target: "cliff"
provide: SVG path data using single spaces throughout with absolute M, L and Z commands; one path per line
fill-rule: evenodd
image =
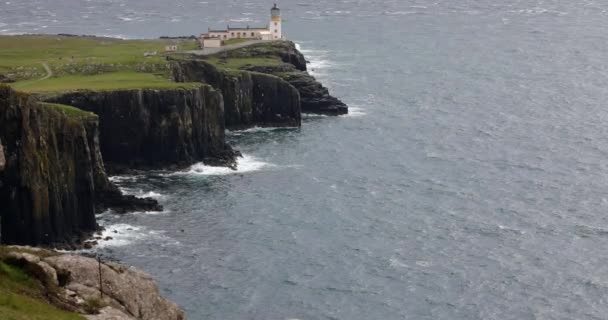
M 234 59 L 244 61 L 238 68 L 239 69 L 278 76 L 290 84 L 297 89 L 300 95 L 301 107 L 302 112 L 323 114 L 330 115 L 339 115 L 348 113 L 348 107 L 340 100 L 330 95 L 329 90 L 320 83 L 306 71 L 306 61 L 302 53 L 298 51 L 293 42 L 289 41 L 274 41 L 269 43 L 259 44 L 223 53 L 221 58 L 227 60 Z M 270 57 L 277 57 L 279 61 L 271 64 L 265 63 L 256 63 L 256 59 L 267 59 Z M 246 59 L 250 59 L 252 63 L 247 63 Z
M 123 197 L 115 186 L 107 179 L 98 144 L 98 118 L 93 114 L 67 106 L 41 103 L 29 95 L 13 91 L 10 87 L 0 85 L 0 138 L 4 164 L 0 174 L 1 233 L 3 243 L 13 243 L 39 245 L 57 244 L 71 246 L 80 242 L 98 227 L 95 221 L 95 209 L 126 206 L 152 210 L 159 209 L 157 202 L 151 199 L 137 199 L 133 197 Z
M 172 65 L 172 73 L 176 82 L 191 82 L 196 81 L 210 84 L 222 93 L 224 105 L 225 123 L 227 127 L 234 128 L 254 126 L 300 126 L 301 122 L 300 97 L 298 91 L 288 83 L 275 76 L 251 72 L 231 70 L 225 70 L 218 68 L 212 64 L 202 60 L 177 60 Z
M 107 166 L 114 171 L 130 168 L 182 167 L 203 160 L 209 163 L 217 163 L 230 165 L 234 163 L 234 154 L 224 139 L 224 108 L 221 94 L 209 86 L 202 84 L 195 88 L 155 89 L 140 89 L 105 91 L 97 91 L 83 90 L 63 93 L 44 98 L 47 101 L 71 105 L 98 115 L 100 123 L 100 148 Z
M 18 319 L 82 319 L 81 315 L 90 320 L 185 320 L 185 314 L 176 304 L 160 296 L 157 286 L 149 275 L 135 268 L 109 262 L 99 262 L 94 259 L 76 255 L 71 255 L 28 247 L 0 247 L 0 295 L 9 298 L 11 302 L 10 311 L 0 303 L 0 314 L 7 314 Z

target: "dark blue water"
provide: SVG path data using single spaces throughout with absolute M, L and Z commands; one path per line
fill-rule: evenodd
M 183 173 L 160 173 L 116 179 L 127 192 L 157 196 L 168 211 L 160 214 L 103 215 L 103 220 L 114 239 L 100 246 L 102 253 L 148 271 L 158 279 L 163 293 L 186 308 L 190 319 L 606 319 L 608 311 L 608 2 L 596 0 L 544 1 L 443 0 L 329 1 L 281 1 L 287 36 L 299 44 L 311 62 L 312 72 L 355 111 L 344 117 L 307 117 L 300 130 L 253 130 L 230 134 L 231 143 L 246 155 L 238 173 L 198 165 Z M 228 24 L 264 24 L 271 4 L 263 1 L 144 1 L 110 0 L 68 1 L 2 0 L 0 7 L 0 30 L 4 32 L 90 33 L 134 37 L 192 34 Z

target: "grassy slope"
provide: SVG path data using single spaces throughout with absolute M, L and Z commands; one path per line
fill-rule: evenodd
M 238 58 L 222 59 L 214 56 L 215 57 L 208 57 L 207 61 L 221 68 L 226 69 L 230 69 L 237 70 L 246 65 L 269 66 L 276 65 L 282 63 L 279 57 L 275 57 L 271 56 L 267 57 Z
M 107 89 L 147 87 L 164 88 L 184 85 L 175 85 L 169 80 L 167 64 L 163 47 L 174 40 L 124 40 L 109 38 L 85 37 L 71 37 L 48 35 L 26 35 L 22 36 L 0 36 L 0 73 L 9 74 L 13 79 L 21 80 L 11 85 L 18 89 L 31 92 L 82 89 Z M 197 45 L 195 40 L 181 40 L 179 46 L 184 49 L 193 49 Z M 54 75 L 48 79 L 42 79 L 48 74 L 42 65 L 47 63 Z M 156 55 L 145 57 L 143 52 L 157 52 Z
M 54 103 L 42 102 L 41 104 L 47 107 L 55 108 L 59 110 L 64 112 L 67 115 L 71 117 L 79 117 L 96 116 L 94 113 L 82 110 L 78 108 L 72 106 Z
M 78 314 L 61 310 L 50 304 L 44 300 L 45 294 L 45 290 L 39 282 L 31 277 L 23 270 L 17 267 L 7 264 L 0 259 L 0 319 L 7 320 L 82 320 L 85 318 Z M 0 253 L 6 249 L 1 248 Z
M 252 40 L 253 39 L 243 38 L 232 38 L 234 39 L 224 40 L 224 45 L 230 45 L 244 42 Z
M 279 41 L 272 41 L 274 42 L 263 43 L 232 50 L 205 58 L 205 60 L 213 64 L 222 69 L 230 71 L 236 71 L 247 65 L 266 66 L 275 66 L 285 63 L 280 59 L 280 54 L 284 49 L 284 44 Z
M 64 91 L 78 89 L 109 90 L 143 88 L 188 88 L 200 86 L 200 83 L 177 83 L 150 73 L 132 72 L 116 72 L 104 73 L 97 75 L 68 75 L 59 77 L 55 77 L 45 80 L 39 81 L 35 79 L 17 82 L 11 85 L 16 89 L 27 92 L 47 92 Z

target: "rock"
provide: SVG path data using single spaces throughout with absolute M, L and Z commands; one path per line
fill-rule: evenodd
M 281 77 L 286 81 L 292 85 L 299 91 L 301 99 L 301 107 L 303 112 L 331 115 L 340 115 L 349 113 L 347 105 L 337 98 L 330 95 L 328 89 L 321 84 L 312 76 L 305 72 L 291 72 L 281 74 Z
M 99 119 L 93 113 L 67 114 L 60 109 L 41 103 L 33 96 L 15 91 L 5 85 L 0 86 L 0 162 L 3 168 L 0 177 L 0 207 L 2 242 L 8 244 L 28 244 L 70 249 L 78 248 L 98 227 L 95 218 L 95 212 L 114 207 L 120 212 L 144 210 L 148 211 L 163 210 L 155 199 L 139 199 L 132 196 L 125 197 L 107 177 L 99 140 Z
M 302 53 L 298 51 L 294 43 L 290 41 L 274 41 L 272 42 L 256 44 L 239 49 L 226 52 L 224 56 L 227 58 L 244 58 L 257 57 L 278 56 L 284 62 L 293 65 L 298 70 L 303 71 L 307 71 L 306 60 Z
M 98 163 L 100 157 L 93 156 L 100 151 L 95 148 L 90 131 L 98 124 L 95 115 L 69 116 L 55 108 L 43 105 L 27 94 L 13 91 L 10 87 L 0 84 L 0 136 L 4 155 L 12 155 L 4 159 L 4 169 L 1 176 L 2 184 L 0 188 L 1 226 L 2 242 L 8 244 L 50 245 L 58 243 L 70 244 L 77 243 L 96 230 L 94 206 L 95 192 L 95 168 L 103 168 L 103 163 Z
M 226 151 L 224 113 L 222 94 L 208 85 L 203 84 L 195 88 L 117 90 L 113 91 L 85 91 L 69 92 L 50 97 L 44 97 L 47 101 L 75 106 L 99 115 L 100 126 L 99 143 L 107 167 L 114 172 L 119 172 L 125 169 L 141 169 L 162 168 L 173 165 L 184 167 L 217 155 L 224 156 Z M 124 199 L 143 207 L 149 207 L 152 211 L 157 203 L 147 200 L 140 201 L 134 198 Z M 131 210 L 130 205 L 118 200 L 118 207 L 124 206 L 126 210 Z M 105 201 L 114 202 L 113 194 L 103 195 Z
M 85 318 L 89 320 L 137 320 L 137 319 L 133 317 L 128 315 L 117 309 L 112 307 L 105 307 L 105 308 L 100 309 L 99 314 L 91 315 L 86 315 Z
M 290 127 L 297 127 L 301 125 L 300 97 L 298 91 L 288 83 L 280 78 L 270 75 L 245 71 L 226 71 L 218 68 L 212 64 L 202 60 L 180 60 L 173 63 L 172 74 L 177 82 L 191 82 L 195 81 L 208 83 L 221 92 L 223 98 L 226 128 L 237 129 L 255 126 Z
M 0 172 L 3 171 L 6 164 L 5 156 L 4 153 L 4 149 L 0 138 Z
M 156 285 L 151 277 L 147 274 L 134 268 L 129 268 L 111 263 L 101 263 L 102 287 L 103 291 L 106 298 L 102 302 L 132 318 L 146 320 L 178 320 L 185 319 L 184 312 L 174 303 L 160 296 Z M 61 255 L 42 259 L 56 269 L 69 270 L 70 279 L 66 287 L 86 299 L 92 299 L 99 296 L 99 264 L 95 259 L 74 255 Z M 105 318 L 88 318 L 92 319 L 107 319 Z
M 289 41 L 278 41 L 270 43 L 264 43 L 226 52 L 224 58 L 244 58 L 277 56 L 285 63 L 273 65 L 245 65 L 240 68 L 243 70 L 252 71 L 256 73 L 262 73 L 277 76 L 284 80 L 296 88 L 300 95 L 301 107 L 301 111 L 307 113 L 314 113 L 330 115 L 339 115 L 348 113 L 348 107 L 340 100 L 330 95 L 328 89 L 321 84 L 312 76 L 306 72 L 306 61 L 302 53 L 297 50 L 294 43 Z M 220 88 L 225 96 L 226 89 Z M 227 116 L 227 123 L 229 123 L 229 117 Z M 225 105 L 230 105 L 227 101 Z M 214 82 L 208 82 L 214 85 Z M 229 109 L 227 106 L 227 114 Z
M 50 283 L 56 286 L 59 285 L 56 271 L 47 262 L 41 261 L 39 257 L 33 254 L 28 253 L 24 252 L 12 251 L 7 254 L 6 259 L 9 263 L 15 264 L 23 267 L 30 272 L 40 280 L 44 283 Z

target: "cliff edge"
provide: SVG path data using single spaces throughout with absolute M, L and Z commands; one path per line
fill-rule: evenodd
M 0 191 L 2 243 L 17 244 L 73 246 L 81 242 L 97 229 L 95 212 L 104 208 L 136 208 L 146 210 L 161 210 L 156 200 L 122 196 L 121 192 L 107 179 L 98 141 L 98 117 L 94 114 L 64 105 L 43 103 L 28 94 L 18 92 L 5 85 L 0 85 L 0 148 L 3 159 L 0 172 Z
M 207 163 L 232 166 L 235 162 L 235 154 L 225 142 L 224 106 L 221 93 L 208 85 L 200 84 L 193 88 L 100 90 L 78 90 L 59 93 L 43 98 L 47 101 L 74 106 L 98 115 L 100 124 L 100 147 L 107 167 L 114 173 L 134 168 L 138 169 L 183 167 L 202 160 Z

